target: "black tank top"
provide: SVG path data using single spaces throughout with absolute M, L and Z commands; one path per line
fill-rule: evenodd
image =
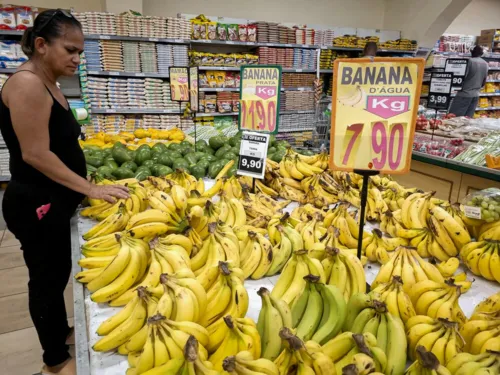
M 53 100 L 49 121 L 50 150 L 71 170 L 82 177 L 86 178 L 86 164 L 83 152 L 78 142 L 81 131 L 80 126 L 73 115 L 70 109 L 65 109 L 56 99 L 47 87 L 46 88 Z M 57 194 L 62 194 L 66 197 L 80 201 L 83 196 L 55 182 L 28 164 L 23 159 L 19 142 L 13 128 L 12 122 L 9 109 L 4 103 L 0 93 L 0 130 L 10 154 L 10 164 L 11 180 L 21 184 L 32 185 L 38 188 L 45 189 Z M 17 73 L 29 70 L 23 70 L 15 73 Z M 4 85 L 8 83 L 8 79 Z

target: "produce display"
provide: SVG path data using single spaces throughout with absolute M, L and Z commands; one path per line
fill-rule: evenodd
M 360 205 L 361 175 L 328 170 L 328 154 L 303 155 L 278 143 L 269 154 L 280 156 L 266 161 L 265 179 L 256 181 L 254 193 L 251 179 L 231 173 L 236 160 L 224 158 L 240 139 L 219 136 L 199 144 L 204 153 L 185 143 L 142 145 L 132 151 L 120 142 L 107 146 L 112 158 L 120 158 L 120 170 L 132 152 L 141 168 L 152 153 L 160 160 L 176 152 L 175 169 L 156 171 L 156 176 L 129 177 L 113 181 L 98 171 L 100 184 L 123 184 L 129 187 L 130 198 L 112 203 L 91 199 L 79 214 L 95 221 L 83 235 L 81 270 L 75 278 L 86 285 L 92 301 L 120 308 L 97 327 L 98 341 L 90 343 L 95 352 L 115 351 L 128 360 L 127 374 L 360 374 L 500 374 L 500 360 L 498 337 L 500 292 L 477 305 L 472 317 L 467 317 L 459 303 L 462 295 L 470 290 L 473 282 L 459 268 L 463 262 L 475 275 L 496 281 L 500 220 L 468 219 L 462 207 L 434 197 L 434 193 L 401 186 L 387 176 L 371 176 L 368 192 L 367 218 L 374 226 L 359 237 L 357 212 Z M 208 165 L 214 184 L 206 189 L 205 171 L 191 171 L 212 149 L 220 158 L 218 166 Z M 258 280 L 277 275 L 272 288 L 257 287 L 257 296 L 244 286 L 247 279 Z M 365 267 L 374 267 L 374 262 L 382 264 L 368 293 Z M 263 305 L 255 321 L 246 314 L 254 298 L 260 298 Z M 496 213 L 496 200 L 483 198 L 469 202 Z M 356 257 L 358 241 L 362 241 L 362 259 Z M 190 164 L 189 155 L 201 155 Z

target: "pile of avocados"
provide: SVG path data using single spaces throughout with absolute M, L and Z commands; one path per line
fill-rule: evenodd
M 238 165 L 241 137 L 241 132 L 230 138 L 222 135 L 210 138 L 208 143 L 204 140 L 197 141 L 196 146 L 187 141 L 166 145 L 162 143 L 157 143 L 152 146 L 144 143 L 135 150 L 131 150 L 121 143 L 117 142 L 113 147 L 105 149 L 90 145 L 84 147 L 83 151 L 86 159 L 88 175 L 96 175 L 103 178 L 117 180 L 135 177 L 141 182 L 150 176 L 162 177 L 172 173 L 178 169 L 183 169 L 198 179 L 205 177 L 215 178 L 222 168 L 231 160 L 236 161 L 227 174 L 229 176 L 235 175 Z M 276 141 L 275 137 L 271 136 L 268 151 L 268 158 L 279 163 L 289 147 L 288 141 Z

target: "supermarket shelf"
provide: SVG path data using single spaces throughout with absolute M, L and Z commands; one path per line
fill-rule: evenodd
M 0 73 L 7 74 L 11 74 L 15 72 L 16 70 L 16 68 L 0 68 Z
M 500 181 L 500 170 L 496 170 L 489 168 L 472 165 L 457 161 L 427 154 L 415 151 L 412 151 L 412 159 L 415 160 L 431 164 L 460 172 L 496 181 Z
M 314 127 L 309 127 L 311 128 L 279 128 L 278 133 L 295 132 L 300 132 L 313 131 L 314 129 Z
M 0 30 L 0 36 L 22 36 L 24 33 L 24 31 L 10 30 Z
M 141 109 L 142 108 L 134 109 L 122 109 L 118 108 L 116 109 L 112 109 L 92 108 L 91 110 L 92 114 L 179 114 L 183 113 L 179 110 L 165 109 L 145 109 L 147 108 Z
M 210 66 L 198 66 L 199 71 L 200 70 L 204 70 L 223 71 L 240 71 L 240 67 L 232 67 Z M 287 68 L 283 68 L 282 71 L 283 72 L 305 73 L 316 73 L 316 69 L 301 69 Z M 256 64 L 255 64 L 255 66 L 260 66 Z
M 489 69 L 487 70 L 492 71 L 500 71 L 500 67 L 489 67 Z
M 239 88 L 199 88 L 200 93 L 201 92 L 239 92 Z M 312 87 L 295 87 L 283 88 L 282 86 L 281 91 L 313 91 Z
M 331 69 L 320 69 L 319 72 L 322 73 L 328 73 L 333 74 L 333 68 Z
M 500 80 L 488 80 L 485 82 L 489 83 L 487 82 L 500 83 Z
M 281 91 L 313 91 L 313 88 L 311 87 L 283 87 L 282 86 Z
M 141 41 L 161 43 L 174 44 L 190 44 L 190 40 L 180 39 L 155 38 L 143 37 L 134 37 L 126 36 L 108 35 L 92 34 L 88 34 L 83 37 L 88 40 L 109 40 L 132 41 Z
M 353 47 L 328 46 L 318 46 L 315 48 L 318 48 L 326 50 L 330 50 L 349 51 L 355 51 L 359 52 L 363 51 L 363 48 Z M 378 49 L 378 51 L 376 52 L 383 53 L 396 53 L 409 54 L 413 54 L 417 51 L 415 50 L 403 50 L 395 49 L 397 50 L 389 49 Z
M 153 73 L 148 73 L 126 72 L 104 71 L 87 71 L 88 76 L 89 75 L 102 76 L 109 76 L 130 77 L 136 77 L 157 78 L 169 78 L 169 74 Z
M 287 68 L 283 68 L 282 71 L 284 72 L 301 73 L 316 73 L 316 69 L 301 69 Z
M 232 116 L 239 115 L 239 112 L 230 112 L 226 113 L 196 113 L 196 117 L 211 117 L 228 116 Z
M 308 114 L 315 113 L 315 110 L 291 110 L 287 111 L 280 111 L 279 113 L 280 115 L 295 114 Z
M 293 48 L 317 49 L 321 47 L 317 45 L 295 44 L 290 44 L 268 43 L 251 42 L 231 41 L 209 40 L 190 40 L 191 44 L 204 45 L 233 45 L 237 46 L 260 47 L 270 47 Z
M 478 107 L 477 106 L 476 111 L 485 110 L 483 111 L 496 110 L 500 110 L 500 107 L 486 107 L 484 108 Z
M 496 93 L 498 92 L 494 93 L 480 93 L 479 96 L 481 97 L 496 96 L 500 96 L 500 92 Z
M 9 182 L 11 180 L 11 176 L 0 176 L 0 182 Z

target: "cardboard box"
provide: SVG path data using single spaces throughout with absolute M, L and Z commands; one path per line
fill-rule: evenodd
M 486 46 L 491 48 L 494 38 L 494 33 L 493 35 L 485 36 L 481 36 L 477 38 L 476 43 L 477 45 Z
M 490 36 L 494 36 L 496 33 L 497 29 L 487 29 L 485 30 L 481 30 L 481 36 L 483 37 Z

